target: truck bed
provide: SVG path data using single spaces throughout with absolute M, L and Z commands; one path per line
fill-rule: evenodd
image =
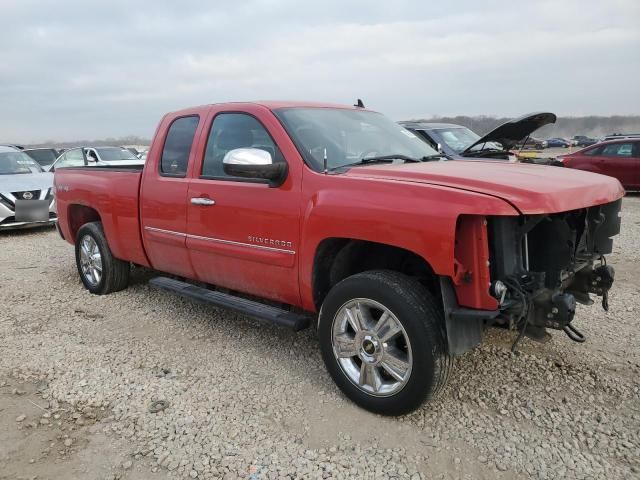
M 54 184 L 59 226 L 64 239 L 73 244 L 78 230 L 86 221 L 101 221 L 110 247 L 115 257 L 148 267 L 148 261 L 145 254 L 140 233 L 139 212 L 139 192 L 143 165 L 126 165 L 128 166 L 80 167 L 62 168 L 55 171 Z

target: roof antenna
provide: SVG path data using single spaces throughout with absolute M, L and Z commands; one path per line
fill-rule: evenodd
M 355 107 L 360 108 L 365 108 L 365 106 L 362 100 L 363 99 L 358 98 L 356 104 L 352 105 Z
M 327 150 L 325 146 L 323 153 L 323 172 L 324 174 L 328 174 L 327 157 Z

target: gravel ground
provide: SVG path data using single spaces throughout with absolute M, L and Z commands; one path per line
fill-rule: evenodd
M 518 356 L 508 352 L 514 335 L 503 331 L 490 331 L 483 346 L 457 359 L 451 382 L 436 401 L 403 418 L 385 418 L 360 410 L 344 398 L 325 371 L 313 331 L 296 333 L 261 324 L 232 313 L 188 302 L 150 288 L 146 283 L 152 273 L 137 269 L 130 289 L 106 297 L 92 296 L 82 288 L 75 269 L 72 248 L 50 230 L 0 233 L 0 479 L 31 478 L 143 479 L 164 478 L 251 478 L 546 479 L 640 479 L 640 352 L 637 315 L 640 310 L 640 279 L 635 267 L 640 265 L 640 196 L 631 196 L 624 200 L 623 230 L 608 261 L 617 267 L 617 280 L 610 297 L 611 310 L 606 314 L 598 305 L 580 308 L 575 323 L 588 337 L 587 344 L 575 344 L 559 331 L 544 346 L 523 340 Z M 158 399 L 168 402 L 159 413 L 148 410 Z

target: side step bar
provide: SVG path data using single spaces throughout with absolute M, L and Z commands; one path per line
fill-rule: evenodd
M 238 312 L 256 319 L 292 329 L 297 332 L 310 326 L 312 316 L 305 314 L 292 312 L 265 304 L 216 291 L 211 290 L 166 277 L 155 277 L 149 281 L 150 285 L 189 298 Z

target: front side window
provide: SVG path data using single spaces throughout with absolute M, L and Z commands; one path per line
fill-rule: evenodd
M 239 148 L 254 148 L 264 150 L 271 154 L 274 163 L 285 161 L 283 156 L 264 126 L 255 118 L 251 115 L 239 113 L 221 113 L 215 117 L 208 137 L 201 175 L 205 177 L 240 180 L 238 177 L 233 177 L 226 174 L 223 167 L 223 159 L 229 151 Z
M 176 119 L 169 128 L 162 153 L 161 162 L 161 172 L 166 175 L 172 176 L 183 177 L 186 175 L 189 158 L 195 134 L 199 121 L 199 116 L 190 116 Z
M 273 111 L 290 135 L 307 164 L 317 171 L 322 171 L 326 151 L 327 167 L 331 169 L 360 161 L 364 158 L 391 155 L 401 155 L 417 159 L 430 156 L 439 155 L 436 151 L 410 131 L 381 114 L 369 111 L 332 108 L 284 108 Z
M 616 143 L 604 147 L 602 155 L 610 157 L 632 157 L 632 143 Z

